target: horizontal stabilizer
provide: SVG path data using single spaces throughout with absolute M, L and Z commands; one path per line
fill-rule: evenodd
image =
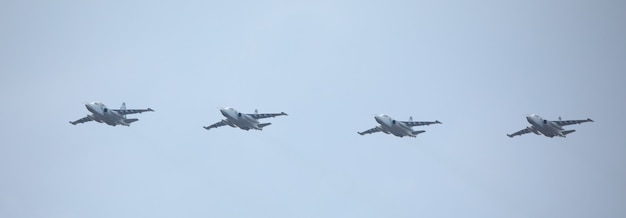
M 138 119 L 136 118 L 132 118 L 130 119 L 124 119 L 124 122 L 128 124 L 130 124 L 130 123 L 138 121 Z
M 415 135 L 419 135 L 417 134 L 423 133 L 426 131 L 424 130 L 417 130 L 419 131 L 415 131 L 411 132 Z
M 262 123 L 258 125 L 260 127 L 258 128 L 262 128 L 266 126 L 271 125 L 271 123 Z
M 567 131 L 563 131 L 562 134 L 565 135 L 575 132 L 577 130 L 565 130 Z

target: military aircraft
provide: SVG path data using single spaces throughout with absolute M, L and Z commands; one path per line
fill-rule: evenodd
M 526 116 L 527 121 L 532 125 L 527 127 L 526 128 L 512 134 L 507 134 L 508 137 L 512 137 L 529 133 L 534 133 L 537 135 L 543 135 L 551 138 L 555 136 L 564 137 L 568 134 L 576 131 L 574 130 L 565 130 L 561 127 L 568 125 L 585 123 L 586 122 L 594 122 L 590 119 L 582 120 L 561 120 L 560 116 L 558 121 L 552 121 L 546 120 L 539 116 L 535 114 L 531 114 Z
M 287 114 L 283 112 L 279 113 L 273 113 L 259 114 L 256 109 L 254 114 L 245 114 L 238 111 L 230 107 L 226 107 L 219 110 L 226 119 L 221 120 L 221 121 L 211 125 L 203 127 L 207 130 L 223 126 L 228 125 L 234 128 L 237 127 L 244 130 L 248 130 L 252 129 L 261 130 L 266 126 L 270 125 L 272 123 L 261 123 L 257 120 L 259 119 L 287 115 Z
M 92 114 L 87 115 L 87 116 L 75 121 L 70 121 L 70 123 L 74 125 L 91 121 L 95 121 L 99 123 L 105 123 L 112 126 L 121 125 L 125 126 L 129 126 L 132 122 L 139 121 L 135 118 L 126 118 L 126 114 L 144 113 L 142 112 L 155 111 L 151 108 L 143 109 L 126 109 L 125 103 L 123 103 L 120 109 L 108 109 L 105 105 L 98 101 L 90 103 L 85 103 L 85 106 Z
M 435 124 L 442 124 L 438 121 L 427 122 L 429 121 L 413 121 L 411 116 L 409 121 L 397 121 L 385 114 L 374 115 L 375 120 L 381 125 L 365 131 L 357 133 L 361 135 L 369 134 L 377 132 L 383 132 L 387 134 L 392 134 L 399 137 L 409 136 L 410 137 L 415 137 L 419 134 L 425 132 L 425 130 L 414 131 L 411 127 L 415 126 L 419 126 Z

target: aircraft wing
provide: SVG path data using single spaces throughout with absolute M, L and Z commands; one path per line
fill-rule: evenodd
M 89 116 L 85 116 L 87 117 L 84 117 L 75 121 L 72 122 L 72 121 L 69 122 L 73 125 L 74 125 L 87 122 L 92 121 L 94 120 Z
M 153 109 L 149 108 L 145 109 L 116 109 L 112 110 L 122 115 L 133 114 L 137 113 L 141 113 L 150 111 L 154 111 Z
M 255 119 L 259 119 L 266 118 L 274 117 L 278 116 L 287 115 L 286 113 L 282 112 L 280 113 L 272 113 L 260 114 L 254 113 L 256 114 L 246 114 L 248 115 Z
M 532 132 L 527 128 L 525 128 L 525 129 L 518 131 L 512 134 L 507 134 L 508 137 L 512 138 L 512 137 L 521 135 L 526 134 Z
M 222 121 L 212 124 L 213 125 L 202 127 L 205 128 L 207 130 L 214 128 L 220 127 L 228 124 L 225 122 L 227 121 L 223 120 Z
M 358 134 L 362 135 L 376 133 L 376 132 L 380 132 L 381 130 L 381 128 L 377 126 L 378 127 L 375 127 L 371 129 L 367 130 L 363 132 L 358 132 Z
M 579 124 L 587 122 L 593 122 L 593 120 L 589 119 L 583 120 L 570 120 L 560 121 L 562 120 L 556 121 L 551 121 L 553 122 L 560 126 L 564 126 L 568 125 Z
M 436 120 L 437 121 L 427 122 L 429 121 L 400 121 L 403 123 L 408 126 L 412 127 L 415 126 L 419 126 L 435 124 L 440 124 L 442 123 Z

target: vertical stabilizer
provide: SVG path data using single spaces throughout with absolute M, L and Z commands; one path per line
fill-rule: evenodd
M 126 106 L 125 102 L 123 102 L 120 108 L 120 110 L 126 110 Z M 126 115 L 123 115 L 123 118 L 126 118 Z

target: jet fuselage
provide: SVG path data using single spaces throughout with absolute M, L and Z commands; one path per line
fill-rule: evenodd
M 228 125 L 232 127 L 238 127 L 245 130 L 255 129 L 260 130 L 263 128 L 259 126 L 259 121 L 246 114 L 241 113 L 236 110 L 228 107 L 220 109 L 221 114 L 228 119 L 225 120 Z
M 120 125 L 129 126 L 130 124 L 125 122 L 125 117 L 114 111 L 109 109 L 103 104 L 99 102 L 94 102 L 90 103 L 86 103 L 85 106 L 92 114 L 88 116 L 97 122 L 101 123 L 105 123 L 112 126 Z
M 551 121 L 546 120 L 539 116 L 535 114 L 533 114 L 526 117 L 527 121 L 534 127 L 529 129 L 530 131 L 536 133 L 534 134 L 539 134 L 535 131 L 537 131 L 544 135 L 548 137 L 555 137 L 553 136 L 565 137 L 566 134 L 563 134 L 564 129 L 562 127 L 555 123 Z
M 410 127 L 401 122 L 397 121 L 385 114 L 380 114 L 382 115 L 377 115 L 374 117 L 377 123 L 378 122 L 381 126 L 379 126 L 383 129 L 381 131 L 387 134 L 391 134 L 400 137 L 408 136 L 411 137 L 416 137 L 416 134 L 414 134 L 413 129 Z

